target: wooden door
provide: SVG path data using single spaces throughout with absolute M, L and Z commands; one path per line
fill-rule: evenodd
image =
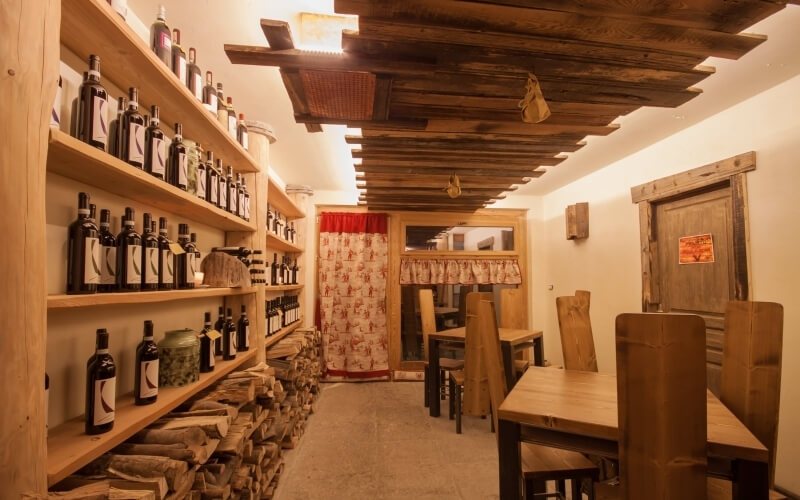
M 660 298 L 659 310 L 665 312 L 700 314 L 706 322 L 706 350 L 708 387 L 718 395 L 720 389 L 725 307 L 728 301 L 735 298 L 733 218 L 730 183 L 724 183 L 698 193 L 690 193 L 679 198 L 654 204 L 655 211 L 654 218 Z

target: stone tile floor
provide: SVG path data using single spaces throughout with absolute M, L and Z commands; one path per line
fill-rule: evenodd
M 447 401 L 443 402 L 443 415 L 437 419 L 429 417 L 427 408 L 423 408 L 423 386 L 421 382 L 325 383 L 315 412 L 311 417 L 298 447 L 285 453 L 285 468 L 275 495 L 275 500 L 418 500 L 481 500 L 498 498 L 497 457 L 495 435 L 491 433 L 489 420 L 464 416 L 462 435 L 455 434 L 455 423 L 447 418 Z

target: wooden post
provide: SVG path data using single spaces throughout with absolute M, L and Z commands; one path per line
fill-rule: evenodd
M 6 124 L 0 148 L 0 230 L 6 246 L 0 257 L 0 315 L 3 319 L 4 331 L 0 338 L 0 374 L 6 398 L 0 422 L 0 473 L 7 498 L 46 494 L 46 457 L 44 381 L 46 340 L 45 211 L 45 178 L 50 116 L 58 79 L 61 1 L 57 0 L 31 2 L 24 0 L 4 0 L 0 5 L 0 31 L 4 34 L 0 52 L 0 104 Z

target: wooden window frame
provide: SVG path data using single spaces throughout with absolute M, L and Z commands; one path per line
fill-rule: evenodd
M 642 282 L 642 312 L 657 312 L 661 301 L 661 295 L 658 283 L 658 254 L 655 223 L 655 205 L 717 186 L 730 186 L 733 220 L 734 295 L 736 300 L 748 300 L 750 295 L 749 224 L 747 198 L 746 172 L 756 170 L 756 155 L 754 151 L 745 153 L 670 176 L 632 187 L 631 192 L 632 202 L 638 204 L 641 248 Z

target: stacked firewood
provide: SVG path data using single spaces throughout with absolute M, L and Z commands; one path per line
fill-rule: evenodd
M 93 498 L 173 500 L 186 499 L 268 499 L 273 497 L 283 466 L 283 449 L 295 447 L 319 392 L 320 365 L 318 333 L 312 329 L 297 331 L 276 344 L 268 353 L 268 360 L 253 367 L 232 373 L 173 412 L 165 416 L 56 486 L 49 496 L 61 499 Z M 283 350 L 293 351 L 282 355 Z

